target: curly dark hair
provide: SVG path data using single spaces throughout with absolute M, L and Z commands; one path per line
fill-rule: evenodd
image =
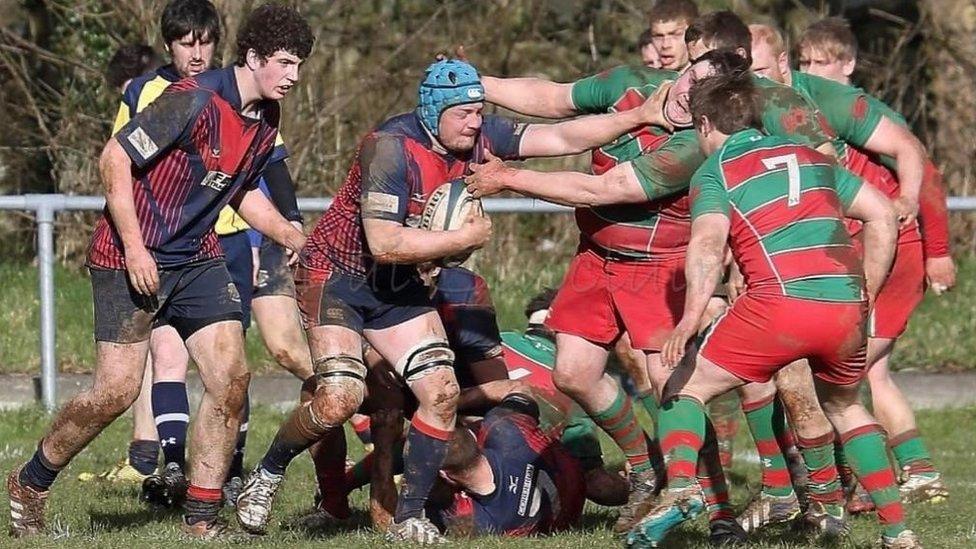
M 267 3 L 253 10 L 239 30 L 237 37 L 237 66 L 245 66 L 247 53 L 251 48 L 264 60 L 280 50 L 284 50 L 302 59 L 309 57 L 314 41 L 314 36 L 305 18 L 294 8 L 279 3 Z
M 108 84 L 114 88 L 121 88 L 126 81 L 144 74 L 158 66 L 163 62 L 151 46 L 144 44 L 128 44 L 120 46 L 108 63 L 105 76 Z

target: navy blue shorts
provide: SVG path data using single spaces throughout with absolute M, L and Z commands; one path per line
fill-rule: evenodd
M 362 334 L 364 329 L 380 330 L 402 324 L 412 319 L 435 310 L 428 295 L 428 291 L 418 277 L 409 279 L 394 291 L 378 289 L 367 280 L 360 279 L 335 271 L 314 270 L 300 265 L 295 274 L 296 293 L 305 328 L 309 329 L 319 326 L 341 326 Z
M 246 231 L 241 231 L 230 235 L 219 235 L 219 242 L 224 253 L 228 271 L 233 282 L 237 288 L 241 300 L 242 322 L 245 331 L 250 327 L 251 319 L 251 302 L 254 296 L 253 259 L 249 238 Z
M 459 383 L 463 387 L 475 386 L 475 382 L 468 370 L 470 364 L 497 357 L 502 354 L 501 339 L 497 323 L 495 311 L 487 284 L 483 278 L 471 271 L 460 267 L 441 269 L 436 281 L 436 288 L 432 300 L 440 316 L 446 331 L 451 349 L 456 353 L 455 370 Z
M 145 296 L 136 292 L 129 282 L 127 271 L 119 269 L 90 268 L 94 307 L 96 341 L 102 341 L 126 344 L 147 340 L 155 321 L 173 326 L 184 340 L 201 328 L 214 323 L 227 320 L 241 321 L 241 298 L 222 259 L 214 259 L 169 269 L 159 269 L 159 288 L 155 296 Z
M 285 247 L 265 237 L 262 240 L 259 251 L 259 266 L 252 298 L 280 295 L 295 298 L 295 284 L 291 268 L 288 264 L 288 258 Z

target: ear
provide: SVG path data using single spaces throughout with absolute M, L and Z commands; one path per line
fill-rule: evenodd
M 856 58 L 852 58 L 844 63 L 842 68 L 843 74 L 847 77 L 851 76 L 855 68 L 857 62 Z
M 253 71 L 258 67 L 261 66 L 262 62 L 260 55 L 252 47 L 247 51 L 245 59 L 247 67 Z
M 744 59 L 750 59 L 751 57 L 751 52 L 747 51 L 744 47 L 737 47 L 736 49 L 736 53 L 742 57 Z
M 698 121 L 698 127 L 701 134 L 706 137 L 712 133 L 713 127 L 707 115 L 702 115 Z

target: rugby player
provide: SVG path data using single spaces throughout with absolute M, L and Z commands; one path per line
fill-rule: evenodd
M 571 172 L 546 173 L 506 167 L 493 159 L 484 166 L 476 166 L 467 184 L 476 197 L 509 190 L 576 207 L 577 222 L 581 232 L 580 248 L 567 273 L 547 324 L 557 332 L 557 359 L 554 379 L 558 388 L 573 397 L 622 449 L 631 467 L 632 496 L 629 504 L 622 509 L 614 530 L 625 533 L 646 511 L 656 483 L 648 449 L 631 411 L 630 399 L 604 371 L 609 346 L 626 332 L 635 348 L 643 351 L 650 380 L 659 395 L 670 373 L 660 366 L 659 348 L 680 316 L 684 292 L 683 274 L 684 250 L 690 230 L 687 191 L 690 176 L 704 160 L 692 130 L 670 133 L 662 127 L 647 127 L 626 136 L 593 152 L 593 175 Z M 669 92 L 664 108 L 669 120 L 691 121 L 683 99 L 695 78 L 704 78 L 716 71 L 748 71 L 748 64 L 732 50 L 706 54 L 668 89 L 666 82 L 679 77 L 675 72 L 624 66 L 567 85 L 531 78 L 485 78 L 488 100 L 524 114 L 556 118 L 589 112 L 608 112 L 629 108 L 659 89 Z M 798 94 L 789 88 L 760 79 L 764 100 L 763 120 L 768 132 L 799 137 L 812 146 L 832 151 L 829 135 L 823 133 L 817 112 Z M 722 471 L 714 471 L 713 533 L 718 537 L 741 530 L 733 520 Z
M 281 427 L 267 453 L 257 466 L 238 501 L 238 519 L 248 531 L 263 532 L 286 467 L 293 457 L 316 441 L 344 437 L 341 426 L 363 402 L 366 367 L 361 356 L 363 337 L 397 372 L 420 402 L 408 434 L 404 483 L 388 538 L 426 542 L 441 538 L 423 514 L 424 505 L 454 428 L 458 386 L 452 367 L 454 359 L 442 325 L 421 282 L 416 266 L 480 248 L 490 236 L 490 220 L 472 214 L 458 230 L 436 232 L 416 229 L 427 198 L 440 185 L 466 175 L 469 163 L 494 153 L 505 158 L 561 155 L 582 152 L 661 117 L 651 108 L 548 125 L 520 125 L 509 119 L 482 115 L 484 91 L 475 68 L 457 60 L 442 60 L 428 67 L 419 91 L 418 109 L 389 119 L 364 138 L 349 174 L 328 212 L 320 219 L 304 253 L 295 279 L 316 371 L 313 400 L 301 405 Z
M 583 493 L 583 474 L 580 464 L 554 439 L 549 437 L 539 426 L 539 406 L 530 395 L 514 393 L 507 396 L 480 421 L 474 433 L 463 427 L 454 432 L 447 457 L 441 468 L 444 478 L 460 489 L 451 499 L 432 497 L 428 507 L 430 514 L 443 529 L 455 536 L 502 535 L 513 537 L 556 533 L 579 524 L 585 500 Z
M 253 227 L 297 253 L 305 243 L 304 235 L 284 219 L 255 185 L 273 153 L 280 113 L 277 101 L 286 95 L 298 80 L 298 67 L 311 50 L 313 35 L 302 16 L 291 8 L 270 4 L 255 9 L 243 23 L 238 38 L 236 63 L 224 69 L 206 72 L 171 85 L 162 96 L 131 120 L 106 145 L 100 161 L 108 206 L 96 227 L 88 257 L 93 283 L 97 361 L 94 386 L 64 405 L 31 460 L 11 472 L 6 482 L 11 505 L 11 531 L 14 536 L 34 535 L 44 530 L 44 509 L 51 485 L 67 463 L 137 398 L 147 358 L 152 322 L 159 316 L 176 329 L 201 372 L 205 390 L 192 437 L 191 468 L 182 528 L 190 537 L 215 538 L 223 529 L 217 518 L 249 378 L 244 359 L 240 299 L 224 263 L 213 228 L 220 209 L 230 202 Z
M 823 408 L 844 442 L 854 470 L 866 483 L 877 506 L 884 547 L 921 547 L 916 535 L 907 528 L 893 473 L 886 463 L 883 431 L 858 400 L 859 382 L 865 370 L 865 327 L 868 311 L 883 284 L 894 255 L 897 226 L 895 209 L 883 194 L 836 165 L 831 159 L 789 139 L 761 134 L 755 86 L 749 77 L 708 78 L 691 89 L 690 105 L 701 146 L 710 159 L 694 174 L 691 192 L 693 224 L 686 266 L 688 286 L 684 316 L 661 350 L 665 364 L 674 368 L 685 354 L 687 342 L 696 334 L 701 315 L 722 273 L 727 242 L 748 286 L 704 340 L 699 350 L 669 379 L 660 413 L 661 448 L 667 455 L 668 485 L 652 512 L 627 536 L 630 547 L 657 547 L 673 527 L 701 512 L 706 504 L 694 478 L 697 456 L 705 435 L 704 404 L 719 394 L 751 381 L 767 382 L 776 370 L 803 357 L 810 362 Z M 829 479 L 820 468 L 832 459 L 832 447 L 818 455 L 803 453 L 813 482 L 834 486 L 836 506 L 842 501 L 835 469 Z M 863 266 L 845 228 L 844 215 L 864 221 Z M 832 429 L 822 434 L 832 439 Z
M 638 38 L 637 47 L 638 52 L 641 58 L 641 62 L 646 66 L 653 68 L 661 68 L 660 58 L 652 41 L 651 29 L 647 29 L 641 33 Z
M 659 68 L 676 71 L 684 70 L 689 64 L 688 52 L 684 39 L 685 32 L 688 27 L 700 14 L 695 0 L 658 0 L 649 11 L 648 18 L 650 26 L 651 41 L 658 55 L 660 63 Z
M 903 333 L 910 315 L 921 298 L 920 254 L 916 245 L 909 251 L 909 234 L 903 229 L 894 268 L 873 312 L 872 337 L 869 341 L 868 380 L 871 390 L 873 410 L 889 435 L 889 445 L 901 475 L 901 491 L 904 500 L 911 502 L 939 499 L 949 494 L 918 431 L 914 416 L 907 400 L 892 378 L 888 364 L 890 353 L 897 338 Z M 948 214 L 941 174 L 931 159 L 927 159 L 919 200 L 918 226 L 921 231 L 921 253 L 924 257 L 924 275 L 929 287 L 938 295 L 954 286 L 956 269 L 949 249 Z M 857 60 L 856 42 L 845 19 L 835 17 L 824 19 L 811 25 L 801 36 L 799 43 L 801 72 L 848 85 Z M 865 169 L 877 172 L 882 180 L 891 182 L 890 171 L 876 162 L 865 162 Z M 886 116 L 903 125 L 904 119 L 876 100 L 870 102 Z M 899 262 L 912 261 L 911 268 L 899 268 Z M 771 54 L 776 54 L 775 41 L 770 42 Z

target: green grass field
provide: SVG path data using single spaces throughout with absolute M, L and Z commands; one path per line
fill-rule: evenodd
M 0 547 L 50 547 L 81 548 L 184 547 L 188 542 L 179 538 L 178 513 L 152 511 L 137 500 L 137 488 L 77 482 L 79 472 L 105 470 L 123 456 L 130 424 L 125 418 L 109 428 L 64 471 L 54 487 L 47 512 L 50 537 L 16 542 L 0 535 Z M 934 458 L 945 474 L 952 494 L 948 502 L 910 507 L 909 520 L 928 548 L 970 548 L 976 546 L 976 458 L 971 427 L 976 421 L 976 409 L 919 413 L 920 428 L 927 436 Z M 275 508 L 271 530 L 266 537 L 245 540 L 248 547 L 372 547 L 382 544 L 382 537 L 369 529 L 365 512 L 365 491 L 354 492 L 354 502 L 357 512 L 351 524 L 342 528 L 309 531 L 294 524 L 311 503 L 313 473 L 309 459 L 300 456 L 289 470 L 288 479 Z M 587 508 L 582 529 L 550 538 L 521 540 L 481 539 L 463 542 L 463 546 L 491 548 L 526 547 L 595 548 L 623 546 L 608 530 L 613 511 L 591 505 Z M 0 414 L 0 468 L 4 473 L 29 458 L 50 417 L 35 408 Z M 743 426 L 736 444 L 736 459 L 732 474 L 734 503 L 741 506 L 758 481 L 758 470 Z M 247 463 L 255 462 L 270 440 L 282 415 L 267 408 L 258 408 L 252 416 Z M 770 530 L 757 537 L 756 547 L 769 548 L 817 547 L 784 527 Z M 878 534 L 874 517 L 864 516 L 855 519 L 853 535 L 839 547 L 871 548 Z M 701 519 L 674 534 L 672 547 L 706 547 L 707 528 Z M 359 455 L 362 447 L 350 436 L 352 453 Z M 0 526 L 5 532 L 8 522 L 5 502 Z M 233 519 L 230 510 L 224 510 L 224 517 Z M 611 460 L 619 461 L 619 454 L 609 454 Z
M 976 332 L 976 257 L 966 257 L 959 260 L 958 285 L 952 293 L 939 297 L 929 294 L 916 312 L 906 333 L 896 348 L 892 363 L 896 369 L 913 369 L 951 371 L 976 369 L 976 340 L 970 336 Z M 39 368 L 39 308 L 36 267 L 30 265 L 5 263 L 0 265 L 0 358 L 0 373 L 37 373 Z M 501 245 L 496 249 L 487 251 L 475 257 L 474 268 L 489 280 L 502 329 L 524 327 L 523 308 L 528 299 L 544 286 L 558 286 L 569 257 L 566 252 L 523 253 L 515 257 L 503 257 L 503 250 L 513 247 Z M 63 371 L 88 372 L 93 362 L 91 290 L 87 275 L 83 269 L 60 267 L 56 271 L 57 333 L 58 360 Z M 248 360 L 254 372 L 277 369 L 257 337 L 248 337 Z M 572 249 L 562 244 L 560 250 Z

